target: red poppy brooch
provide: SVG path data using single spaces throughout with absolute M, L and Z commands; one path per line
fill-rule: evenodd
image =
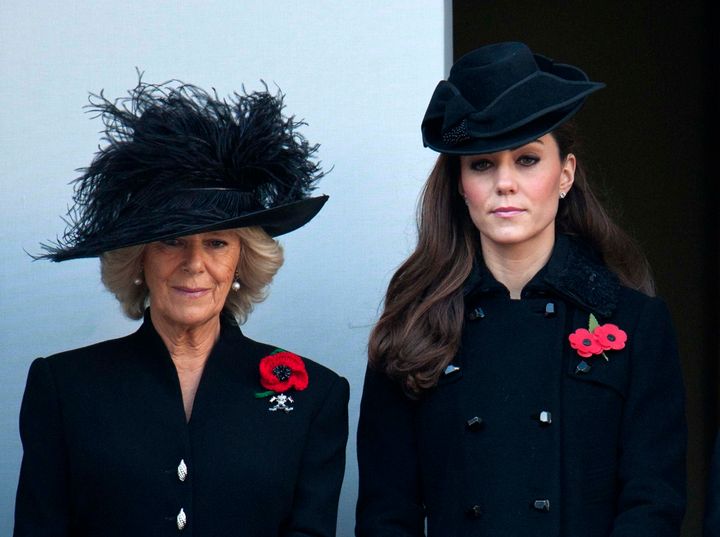
M 291 405 L 295 402 L 292 397 L 284 393 L 291 389 L 302 391 L 308 387 L 308 375 L 303 360 L 296 354 L 277 348 L 273 353 L 261 359 L 259 365 L 260 383 L 266 391 L 254 394 L 256 398 L 262 398 L 270 396 L 270 406 L 269 410 L 274 412 L 279 410 L 287 413 L 293 410 Z
M 602 355 L 606 361 L 609 361 L 606 351 L 613 350 L 619 350 L 624 348 L 627 340 L 627 333 L 617 326 L 609 323 L 600 325 L 594 315 L 590 313 L 589 318 L 588 328 L 579 328 L 568 337 L 571 346 L 583 360 L 577 367 L 576 373 L 586 373 L 592 368 L 587 361 L 588 358 L 598 355 Z

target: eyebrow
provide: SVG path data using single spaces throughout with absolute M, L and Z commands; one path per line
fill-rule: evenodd
M 544 145 L 544 141 L 543 141 L 539 138 L 534 140 L 533 140 L 521 145 L 522 146 L 515 147 L 508 150 L 511 151 L 516 151 L 521 149 L 522 148 L 535 143 L 539 143 L 540 145 Z
M 535 143 L 545 146 L 544 142 L 540 139 L 536 139 L 526 143 L 521 146 L 517 147 L 512 150 L 513 151 L 521 150 L 521 149 L 530 145 L 537 144 Z

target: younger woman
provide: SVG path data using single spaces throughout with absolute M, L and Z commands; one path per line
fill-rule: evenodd
M 685 501 L 685 431 L 682 378 L 669 313 L 663 302 L 655 297 L 646 260 L 623 231 L 612 222 L 593 195 L 574 148 L 574 132 L 570 120 L 589 94 L 601 88 L 578 69 L 532 53 L 523 43 L 500 43 L 478 49 L 461 58 L 435 90 L 422 125 L 424 144 L 441 153 L 423 192 L 417 249 L 394 275 L 387 293 L 384 313 L 371 335 L 358 435 L 360 478 L 357 536 L 480 536 L 662 537 L 679 535 Z

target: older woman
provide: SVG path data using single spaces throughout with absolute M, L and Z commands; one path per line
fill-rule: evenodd
M 532 53 L 523 43 L 498 43 L 475 50 L 458 60 L 432 96 L 422 126 L 424 144 L 441 153 L 423 192 L 417 249 L 391 279 L 382 316 L 372 334 L 358 432 L 360 476 L 357 529 L 358 537 L 421 537 L 475 536 L 678 537 L 685 504 L 685 431 L 682 378 L 669 314 L 664 303 L 655 297 L 645 258 L 626 234 L 612 222 L 594 196 L 578 156 L 571 118 L 602 84 L 591 82 L 582 70 Z
M 311 158 L 315 151 L 296 130 L 299 123 L 282 116 L 282 96 L 259 92 L 221 100 L 195 87 L 173 83 L 156 86 L 140 82 L 127 98 L 112 102 L 98 95 L 92 103 L 105 119 L 107 143 L 78 180 L 69 229 L 58 243 L 46 246 L 46 257 L 56 261 L 99 255 L 104 285 L 117 297 L 128 317 L 144 320 L 137 333 L 33 361 L 19 417 L 24 452 L 16 502 L 15 536 L 158 536 L 165 535 L 334 536 L 337 504 L 343 475 L 347 427 L 348 382 L 311 360 L 246 337 L 239 329 L 283 262 L 282 249 L 274 237 L 303 226 L 322 208 L 327 196 L 309 197 L 321 171 Z

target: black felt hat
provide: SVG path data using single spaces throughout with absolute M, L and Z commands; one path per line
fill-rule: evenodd
M 74 203 L 67 216 L 68 227 L 62 237 L 50 244 L 41 245 L 46 253 L 37 257 L 57 261 L 96 256 L 113 249 L 203 232 L 259 225 L 271 236 L 278 236 L 301 227 L 315 216 L 327 200 L 327 196 L 310 197 L 315 184 L 323 175 L 318 162 L 311 160 L 318 146 L 309 144 L 296 129 L 304 123 L 283 115 L 283 93 L 271 94 L 267 91 L 237 94 L 226 100 L 194 86 L 175 81 L 154 85 L 140 81 L 128 96 L 111 102 L 102 95 L 91 95 L 91 110 L 97 111 L 105 125 L 104 143 L 89 166 L 75 182 Z
M 422 123 L 423 145 L 442 153 L 463 155 L 494 152 L 523 145 L 549 132 L 566 121 L 578 111 L 589 94 L 601 88 L 605 84 L 590 81 L 587 75 L 577 67 L 559 63 L 538 54 L 533 54 L 525 44 L 517 42 L 507 42 L 484 46 L 461 57 L 452 67 L 447 81 L 439 82 L 434 92 Z

